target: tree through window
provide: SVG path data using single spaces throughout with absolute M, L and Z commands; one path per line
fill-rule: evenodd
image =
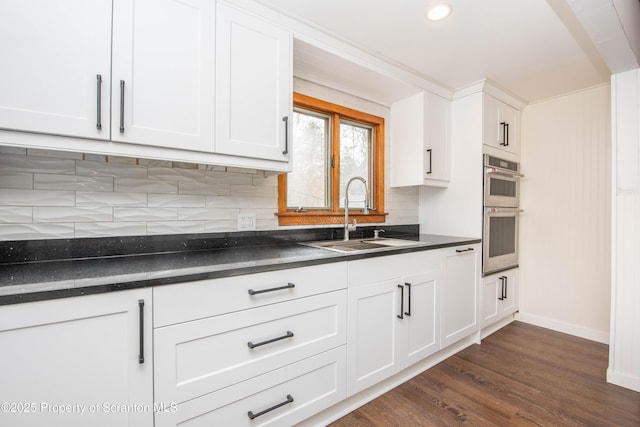
M 363 177 L 367 182 L 370 194 L 369 206 L 374 208 L 368 216 L 357 210 L 364 208 L 365 186 L 356 181 L 351 186 L 349 193 L 349 212 L 361 223 L 384 222 L 384 119 L 379 117 L 295 93 L 294 102 L 292 149 L 293 171 L 279 176 L 279 223 L 283 225 L 306 224 L 337 224 L 343 222 L 345 190 L 347 182 L 354 176 Z

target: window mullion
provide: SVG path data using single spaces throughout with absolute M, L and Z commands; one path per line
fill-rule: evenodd
M 331 151 L 333 162 L 329 162 L 333 165 L 330 169 L 331 183 L 331 210 L 335 212 L 340 212 L 340 205 L 339 201 L 340 193 L 340 179 L 339 175 L 340 167 L 340 115 L 335 112 L 332 116 L 331 124 L 332 128 Z

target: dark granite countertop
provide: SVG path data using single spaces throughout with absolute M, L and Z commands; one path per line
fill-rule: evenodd
M 203 244 L 204 238 L 185 235 L 181 241 L 177 238 L 140 238 L 101 240 L 96 239 L 60 241 L 21 242 L 3 242 L 0 246 L 0 253 L 4 253 L 0 268 L 0 305 L 67 297 L 225 277 L 306 266 L 435 249 L 452 246 L 479 243 L 481 239 L 411 233 L 411 229 L 399 227 L 394 234 L 393 227 L 385 227 L 389 232 L 384 236 L 422 241 L 424 245 L 388 249 L 381 251 L 346 254 L 308 246 L 303 243 L 313 240 L 328 240 L 337 238 L 335 232 L 323 231 L 324 234 L 296 232 L 237 234 L 229 233 L 222 236 L 207 236 L 208 244 Z M 355 237 L 365 238 L 368 231 L 364 226 L 363 235 Z M 79 249 L 77 245 L 85 245 L 85 249 Z

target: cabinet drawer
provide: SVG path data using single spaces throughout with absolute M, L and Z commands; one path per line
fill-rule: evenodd
M 344 344 L 346 340 L 346 290 L 342 290 L 253 309 L 156 329 L 154 333 L 155 361 L 155 398 L 165 402 L 182 402 L 214 391 Z
M 346 262 L 321 265 L 239 276 L 158 287 L 154 288 L 154 327 L 158 327 L 237 311 L 346 288 Z
M 424 270 L 436 270 L 441 268 L 442 257 L 440 251 L 436 250 L 427 250 L 410 253 L 371 258 L 349 262 L 348 271 L 348 287 L 360 286 L 391 279 L 406 275 L 420 274 Z
M 157 427 L 179 426 L 189 427 L 208 426 L 291 426 L 340 401 L 346 397 L 345 388 L 346 364 L 345 345 L 282 368 L 224 389 L 178 405 L 173 411 L 159 412 L 155 413 L 155 423 Z M 259 416 L 258 414 L 280 404 L 282 405 Z M 250 411 L 257 416 L 253 420 L 248 417 Z

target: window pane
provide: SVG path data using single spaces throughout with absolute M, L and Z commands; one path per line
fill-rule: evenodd
M 329 190 L 327 168 L 327 163 L 329 144 L 329 117 L 308 112 L 294 111 L 293 116 L 293 141 L 292 145 L 293 167 L 287 178 L 287 207 L 294 209 L 301 207 L 318 209 L 323 208 L 329 208 Z
M 369 188 L 374 188 L 371 181 L 372 173 L 371 163 L 372 133 L 372 128 L 367 126 L 341 120 L 340 127 L 340 208 L 344 208 L 345 188 L 349 180 L 355 176 L 359 176 L 365 179 Z M 349 208 L 363 208 L 365 199 L 365 187 L 360 181 L 354 181 L 349 190 Z M 372 199 L 369 205 L 373 205 Z

